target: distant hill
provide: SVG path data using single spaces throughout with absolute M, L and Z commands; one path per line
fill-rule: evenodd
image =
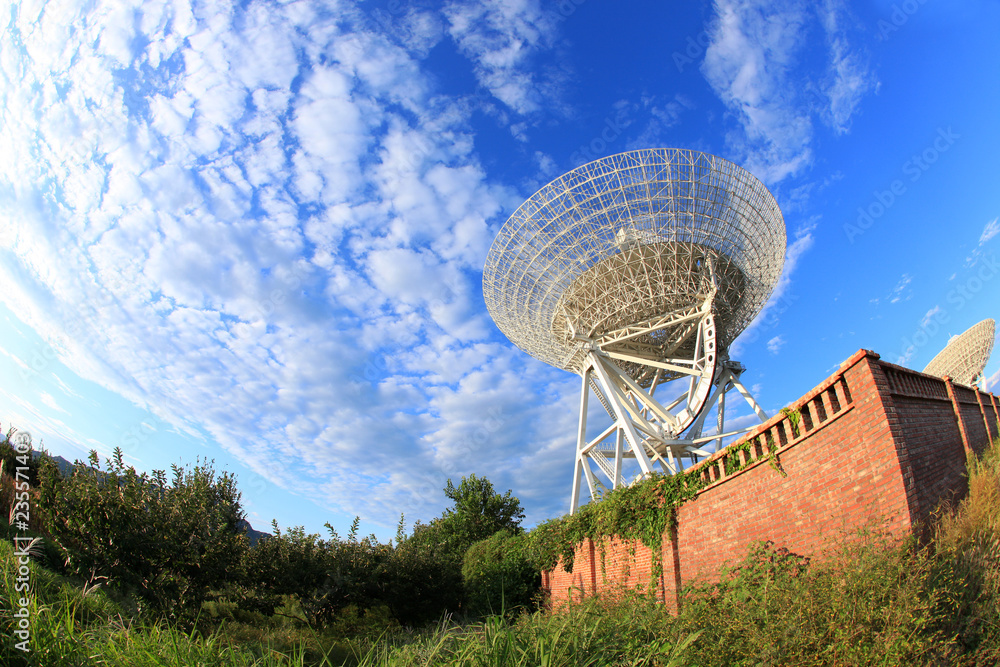
M 251 547 L 254 546 L 262 539 L 273 537 L 272 534 L 265 532 L 255 530 L 248 521 L 242 520 L 240 525 L 247 536 Z
M 255 530 L 248 521 L 242 520 L 240 524 L 241 528 L 247 536 L 251 546 L 256 545 L 261 539 L 273 536 L 266 532 Z M 63 476 L 67 476 L 71 475 L 75 465 L 63 457 L 49 454 L 49 456 L 55 463 L 60 472 Z M 42 452 L 35 450 L 32 455 L 36 458 L 40 456 Z M 85 468 L 92 469 L 89 465 Z

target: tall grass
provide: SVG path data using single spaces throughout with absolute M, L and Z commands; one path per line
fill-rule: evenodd
M 522 615 L 514 621 L 507 621 L 503 615 L 492 616 L 481 623 L 464 626 L 443 623 L 433 632 L 413 642 L 398 646 L 385 643 L 373 647 L 359 662 L 362 667 L 456 666 L 495 667 L 509 666 L 584 667 L 607 665 L 658 665 L 676 667 L 689 664 L 684 655 L 699 633 L 695 632 L 681 638 L 674 637 L 669 627 L 670 618 L 655 600 L 629 592 L 618 595 L 592 598 L 558 612 L 538 612 Z
M 955 508 L 943 507 L 935 523 L 934 546 L 936 550 L 937 562 L 935 588 L 947 592 L 939 601 L 938 615 L 940 631 L 951 637 L 962 650 L 992 661 L 980 663 L 1000 665 L 1000 440 L 979 458 L 969 460 L 969 493 Z
M 15 667 L 74 667 L 107 665 L 118 667 L 190 667 L 302 667 L 306 665 L 339 664 L 322 658 L 323 650 L 311 650 L 303 638 L 274 642 L 275 647 L 263 642 L 245 644 L 233 640 L 225 625 L 210 633 L 202 634 L 195 630 L 187 632 L 163 622 L 144 622 L 128 609 L 127 601 L 115 599 L 100 587 L 57 575 L 33 562 L 29 565 L 33 595 L 29 597 L 30 651 L 26 653 L 15 648 L 13 611 L 16 600 L 25 594 L 15 590 L 17 565 L 13 545 L 0 539 L 0 665 Z
M 951 665 L 974 667 L 1000 665 L 1000 444 L 995 443 L 980 459 L 969 462 L 969 493 L 961 502 L 942 508 L 934 520 L 931 541 L 899 540 L 873 530 L 852 536 L 823 557 L 809 561 L 767 543 L 752 545 L 743 561 L 725 571 L 718 582 L 687 588 L 680 611 L 675 617 L 653 600 L 632 591 L 619 591 L 555 610 L 461 623 L 445 619 L 435 627 L 414 631 L 384 623 L 378 615 L 346 617 L 339 630 L 315 631 L 292 617 L 237 621 L 231 614 L 203 620 L 191 631 L 143 618 L 129 600 L 98 587 L 57 575 L 32 563 L 32 652 L 25 655 L 13 648 L 12 619 L 16 566 L 12 544 L 0 539 L 0 664 L 54 667 L 88 665 L 126 666 L 324 667 L 328 665 L 395 666 L 545 666 L 648 665 L 652 666 L 805 665 Z
M 618 594 L 588 599 L 561 612 L 540 612 L 506 624 L 495 618 L 476 628 L 445 627 L 407 646 L 379 645 L 362 658 L 362 665 L 697 665 L 701 666 L 834 665 L 1000 665 L 1000 443 L 994 443 L 981 459 L 969 462 L 969 495 L 958 504 L 942 508 L 935 520 L 934 540 L 923 545 L 915 538 L 901 540 L 872 529 L 850 536 L 820 559 L 807 560 L 769 543 L 752 545 L 743 561 L 723 572 L 719 582 L 686 589 L 678 616 L 669 616 L 661 606 L 636 594 Z

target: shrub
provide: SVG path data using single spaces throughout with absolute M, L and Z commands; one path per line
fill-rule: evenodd
M 438 620 L 445 614 L 459 610 L 463 600 L 463 590 L 461 574 L 461 559 L 455 557 L 455 551 L 451 542 L 442 539 L 436 525 L 431 527 L 419 525 L 414 529 L 414 535 L 400 542 L 395 548 L 385 566 L 384 577 L 384 586 L 385 603 L 400 622 L 414 627 Z
M 541 582 L 540 572 L 528 557 L 529 538 L 523 534 L 516 535 L 504 530 L 471 545 L 465 555 L 462 572 L 469 612 L 481 616 L 492 614 L 510 614 L 532 608 Z
M 234 479 L 227 473 L 217 476 L 210 464 L 200 463 L 193 468 L 173 467 L 173 480 L 168 484 L 164 471 L 156 471 L 152 477 L 124 464 L 121 450 L 117 448 L 107 471 L 102 471 L 96 452 L 91 453 L 89 468 L 78 464 L 71 476 L 64 479 L 50 459 L 42 464 L 38 506 L 45 530 L 63 557 L 67 572 L 94 581 L 106 580 L 137 593 L 148 606 L 175 616 L 197 611 L 208 590 L 224 583 L 238 566 L 248 543 L 239 526 L 244 517 Z

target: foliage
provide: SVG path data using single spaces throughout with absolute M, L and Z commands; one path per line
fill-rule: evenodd
M 692 664 L 686 657 L 699 633 L 678 637 L 669 629 L 670 618 L 659 604 L 645 597 L 627 591 L 620 597 L 591 598 L 560 612 L 539 612 L 522 615 L 515 619 L 493 616 L 478 624 L 465 626 L 444 623 L 415 641 L 399 644 L 387 642 L 374 646 L 359 663 L 363 667 L 459 666 L 506 667 L 534 667 L 538 665 L 553 667 L 595 667 L 607 665 L 656 665 L 662 667 L 676 667 Z
M 682 471 L 675 475 L 656 475 L 631 486 L 620 487 L 606 494 L 600 502 L 585 505 L 574 514 L 544 523 L 531 532 L 532 542 L 529 548 L 534 564 L 541 569 L 550 570 L 560 561 L 567 571 L 572 571 L 575 547 L 586 538 L 598 542 L 607 537 L 612 537 L 639 542 L 651 549 L 655 556 L 654 561 L 662 567 L 662 536 L 671 534 L 676 522 L 676 510 L 681 504 L 693 498 L 706 483 L 700 475 L 700 468 L 692 471 Z M 654 571 L 653 578 L 658 577 L 660 572 Z
M 929 619 L 928 587 L 930 563 L 926 553 L 918 549 L 912 540 L 899 544 L 891 539 L 869 533 L 861 542 L 848 542 L 843 550 L 822 561 L 812 563 L 765 542 L 752 545 L 745 560 L 725 573 L 717 584 L 690 587 L 685 593 L 678 622 L 680 628 L 704 628 L 704 634 L 695 652 L 698 663 L 732 665 L 780 664 L 813 665 L 844 664 L 868 664 L 875 655 L 886 664 L 914 664 L 942 639 L 928 630 Z
M 348 608 L 364 614 L 378 608 L 388 609 L 393 617 L 404 623 L 423 623 L 437 618 L 448 609 L 456 610 L 460 604 L 461 580 L 449 574 L 453 569 L 440 553 L 428 547 L 421 548 L 405 542 L 395 547 L 381 543 L 372 535 L 358 540 L 354 531 L 342 540 L 330 526 L 331 537 L 326 541 L 316 534 L 306 534 L 302 527 L 294 527 L 283 533 L 275 524 L 273 536 L 265 539 L 246 552 L 243 564 L 247 578 L 237 586 L 230 587 L 221 598 L 220 602 L 236 602 L 241 608 L 266 615 L 301 616 L 302 622 L 311 627 L 328 627 L 337 623 Z
M 786 416 L 791 426 L 794 437 L 800 437 L 800 430 L 801 412 L 796 409 L 785 407 L 780 410 L 781 414 Z
M 528 557 L 528 538 L 523 534 L 513 534 L 508 530 L 503 530 L 470 546 L 464 557 L 462 573 L 468 605 L 467 610 L 472 614 L 482 616 L 502 613 L 508 615 L 532 608 L 540 585 L 540 571 Z
M 489 481 L 471 474 L 456 486 L 449 479 L 444 493 L 455 504 L 428 524 L 417 523 L 411 536 L 406 536 L 401 522 L 396 545 L 379 543 L 374 536 L 356 539 L 357 519 L 347 539 L 341 539 L 330 525 L 331 539 L 324 540 L 318 535 L 307 535 L 301 527 L 282 533 L 275 524 L 275 534 L 246 552 L 243 564 L 247 580 L 227 588 L 212 604 L 216 606 L 234 603 L 241 608 L 265 615 L 301 613 L 301 621 L 311 627 L 329 627 L 344 610 L 352 607 L 362 613 L 381 607 L 389 610 L 396 620 L 407 625 L 421 625 L 461 609 L 464 601 L 462 566 L 464 554 L 471 544 L 500 530 L 519 531 L 523 513 L 518 499 L 509 492 L 500 496 Z
M 454 613 L 461 608 L 464 594 L 461 573 L 461 561 L 450 541 L 442 540 L 436 524 L 432 522 L 431 526 L 417 525 L 414 530 L 414 534 L 397 545 L 387 566 L 384 588 L 385 602 L 399 621 L 407 625 L 418 626 L 438 619 L 448 612 Z
M 462 478 L 457 488 L 449 478 L 444 493 L 455 504 L 444 512 L 442 523 L 448 532 L 452 534 L 459 544 L 467 548 L 470 544 L 489 537 L 501 530 L 507 530 L 515 533 L 520 532 L 520 523 L 524 516 L 519 499 L 513 496 L 509 489 L 503 496 L 496 492 L 492 483 L 487 479 L 472 475 Z
M 971 458 L 968 467 L 969 494 L 956 506 L 949 504 L 941 508 L 933 527 L 936 568 L 933 572 L 935 588 L 951 591 L 938 599 L 935 616 L 940 634 L 958 638 L 963 651 L 992 656 L 993 662 L 1000 664 L 1000 439 L 977 458 Z
M 535 565 L 542 570 L 552 570 L 559 562 L 568 572 L 572 572 L 575 547 L 585 539 L 590 539 L 602 548 L 603 540 L 612 537 L 643 544 L 654 553 L 651 583 L 656 581 L 662 572 L 662 541 L 664 536 L 672 536 L 675 527 L 677 508 L 692 498 L 709 483 L 704 477 L 705 467 L 700 465 L 672 475 L 655 474 L 635 484 L 607 492 L 599 502 L 584 505 L 576 513 L 541 523 L 530 532 L 531 543 L 528 550 Z M 755 463 L 750 456 L 745 456 L 746 463 L 740 461 L 739 452 L 750 453 L 755 441 L 745 441 L 728 447 L 721 462 L 728 476 Z M 780 464 L 775 443 L 767 434 L 767 458 L 772 468 L 782 476 L 786 475 Z
M 209 589 L 223 584 L 232 577 L 248 544 L 240 528 L 244 516 L 234 478 L 227 473 L 217 476 L 210 463 L 199 463 L 191 469 L 174 465 L 172 481 L 168 482 L 164 471 L 156 471 L 150 476 L 124 464 L 121 449 L 116 449 L 107 471 L 102 470 L 96 452 L 91 452 L 89 469 L 79 463 L 70 477 L 64 479 L 50 459 L 42 465 L 37 509 L 42 516 L 47 536 L 56 546 L 64 560 L 66 572 L 96 582 L 107 580 L 127 590 L 134 590 L 146 605 L 175 616 L 198 607 Z
M 412 535 L 402 540 L 396 550 L 393 573 L 389 580 L 397 590 L 392 607 L 402 621 L 417 620 L 425 621 L 447 612 L 460 610 L 464 602 L 463 559 L 470 546 L 501 531 L 514 535 L 522 532 L 520 523 L 524 516 L 519 500 L 509 490 L 503 495 L 497 493 L 492 483 L 474 474 L 463 478 L 457 486 L 449 479 L 443 492 L 454 503 L 439 517 L 426 524 L 416 524 Z M 419 592 L 423 597 L 414 597 Z
M 376 665 L 742 665 L 1000 665 L 1000 445 L 995 445 L 980 460 L 969 463 L 969 496 L 935 517 L 931 541 L 897 540 L 872 530 L 843 539 L 835 550 L 811 561 L 764 542 L 752 545 L 744 559 L 724 572 L 719 582 L 686 588 L 679 614 L 674 617 L 652 598 L 630 590 L 614 591 L 560 608 L 515 616 L 493 616 L 480 623 L 453 624 L 447 616 L 433 627 L 415 631 L 398 626 L 388 605 L 344 606 L 333 613 L 323 630 L 308 625 L 303 601 L 295 595 L 282 596 L 276 609 L 285 616 L 245 611 L 235 602 L 218 599 L 205 603 L 202 621 L 194 630 L 138 616 L 131 600 L 111 587 L 57 575 L 32 560 L 32 654 L 21 654 L 10 641 L 0 643 L 0 664 L 53 666 L 105 665 L 110 667 L 195 664 L 242 667 L 299 667 L 349 664 Z M 13 548 L 0 539 L 0 633 L 11 638 L 10 601 L 16 597 Z M 526 552 L 559 536 L 543 527 L 530 535 L 501 535 L 489 539 L 495 556 L 516 552 L 519 546 L 501 546 L 505 540 L 527 540 Z M 333 533 L 329 541 L 363 545 L 353 530 L 345 540 Z M 306 555 L 306 542 L 320 543 L 317 535 L 296 537 Z M 484 561 L 491 549 L 478 543 Z M 287 539 L 293 531 L 279 532 L 275 539 Z
M 14 427 L 9 427 L 6 434 L 0 433 L 0 466 L 5 473 L 13 477 L 18 467 L 28 467 L 26 474 L 31 487 L 37 486 L 39 482 L 39 472 L 40 462 L 38 457 L 29 454 L 26 458 L 16 452 L 12 440 L 17 431 Z M 28 441 L 30 447 L 30 437 Z

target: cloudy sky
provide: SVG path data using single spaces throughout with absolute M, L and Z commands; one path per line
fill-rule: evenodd
M 52 452 L 73 459 L 119 447 L 143 471 L 207 457 L 237 475 L 253 525 L 345 526 L 358 514 L 364 530 L 388 538 L 401 512 L 409 524 L 441 513 L 445 480 L 476 472 L 521 498 L 531 525 L 567 510 L 579 379 L 534 360 L 512 346 L 494 326 L 482 302 L 482 266 L 495 232 L 522 201 L 550 179 L 591 159 L 640 147 L 667 146 L 706 150 L 746 166 L 775 193 L 789 230 L 785 271 L 769 307 L 733 347 L 765 409 L 771 413 L 813 387 L 860 347 L 920 370 L 956 334 L 999 311 L 1000 227 L 1000 5 L 995 0 L 634 2 L 521 0 L 359 2 L 49 0 L 2 4 L 0 29 L 0 424 L 28 431 Z M 985 370 L 1000 385 L 1000 362 Z

